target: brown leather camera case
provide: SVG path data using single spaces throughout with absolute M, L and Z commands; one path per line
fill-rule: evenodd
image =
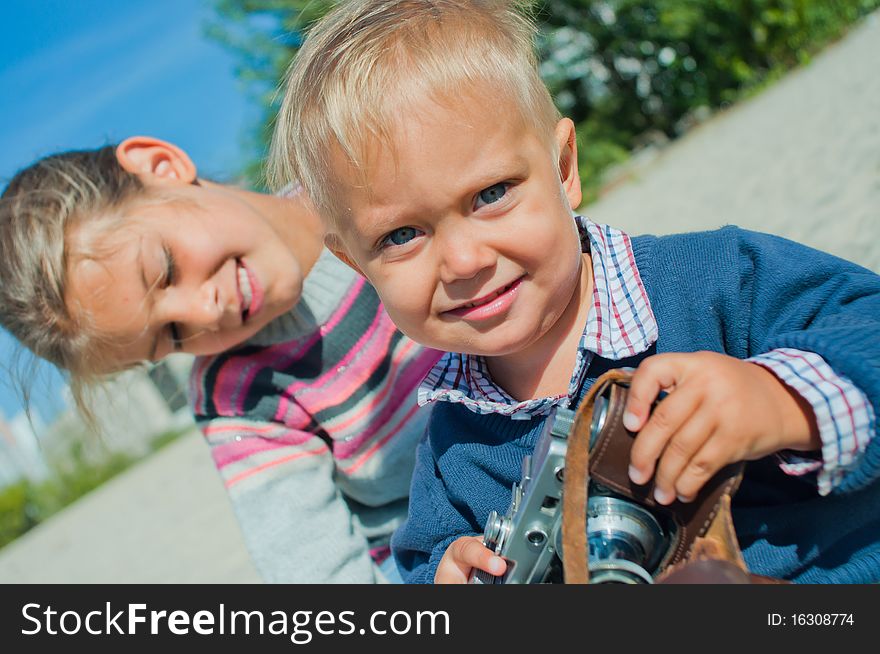
M 658 505 L 653 499 L 654 481 L 641 485 L 634 484 L 628 477 L 630 454 L 635 435 L 624 428 L 622 420 L 632 372 L 624 370 L 613 370 L 600 377 L 580 405 L 570 434 L 566 456 L 563 496 L 563 563 L 566 583 L 588 584 L 589 576 L 586 531 L 588 484 L 590 478 L 658 514 L 666 514 L 678 526 L 677 537 L 667 553 L 655 581 L 675 583 L 759 583 L 772 580 L 748 574 L 735 536 L 729 502 L 742 477 L 743 463 L 725 466 L 708 481 L 693 502 L 676 502 L 669 506 Z M 591 451 L 589 445 L 595 399 L 607 392 L 609 401 L 604 425 Z

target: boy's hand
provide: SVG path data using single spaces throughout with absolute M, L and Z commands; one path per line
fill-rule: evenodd
M 782 449 L 813 450 L 822 447 L 811 406 L 768 370 L 756 364 L 712 352 L 655 355 L 644 360 L 633 375 L 623 423 L 629 431 L 639 432 L 632 449 L 629 475 L 634 483 L 643 484 L 655 477 L 655 499 L 662 504 L 670 504 L 677 498 L 682 501 L 691 501 L 704 484 L 723 466 L 737 461 L 757 459 Z M 662 389 L 670 394 L 650 413 L 651 406 Z
M 503 574 L 506 569 L 506 562 L 482 544 L 482 539 L 477 536 L 466 536 L 453 541 L 443 555 L 436 571 L 434 580 L 434 584 L 467 584 L 473 568 L 477 568 L 496 576 Z

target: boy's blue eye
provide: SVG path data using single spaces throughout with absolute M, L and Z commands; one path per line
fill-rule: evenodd
M 385 237 L 385 241 L 387 244 L 398 245 L 403 245 L 405 244 L 414 238 L 420 233 L 414 227 L 404 227 L 393 230 Z
M 508 190 L 509 185 L 505 183 L 497 183 L 481 191 L 478 195 L 479 201 L 485 204 L 491 204 L 496 202 L 504 197 Z

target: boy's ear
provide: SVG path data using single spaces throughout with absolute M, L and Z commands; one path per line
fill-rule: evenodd
M 146 136 L 134 136 L 126 139 L 119 144 L 116 149 L 116 157 L 121 167 L 127 171 L 160 183 L 178 181 L 188 184 L 193 182 L 196 178 L 196 167 L 187 154 L 175 145 L 163 140 Z
M 349 256 L 345 250 L 337 234 L 331 233 L 327 233 L 324 237 L 324 244 L 335 256 L 364 278 L 365 276 L 362 271 L 357 265 Z
M 558 167 L 562 186 L 572 210 L 576 210 L 582 202 L 582 196 L 581 185 L 578 167 L 578 157 L 575 125 L 570 118 L 562 118 L 557 124 L 555 131 L 556 144 L 559 152 Z

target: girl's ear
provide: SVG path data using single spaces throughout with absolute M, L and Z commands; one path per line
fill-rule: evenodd
M 123 169 L 129 172 L 160 183 L 176 181 L 191 184 L 196 178 L 196 167 L 190 158 L 183 150 L 168 142 L 156 138 L 144 136 L 134 136 L 126 139 L 117 146 L 116 153 L 117 160 Z
M 574 123 L 568 118 L 562 118 L 557 124 L 555 131 L 556 144 L 559 153 L 558 166 L 562 186 L 572 210 L 576 210 L 580 206 L 582 199 L 581 183 L 579 175 L 576 133 Z

